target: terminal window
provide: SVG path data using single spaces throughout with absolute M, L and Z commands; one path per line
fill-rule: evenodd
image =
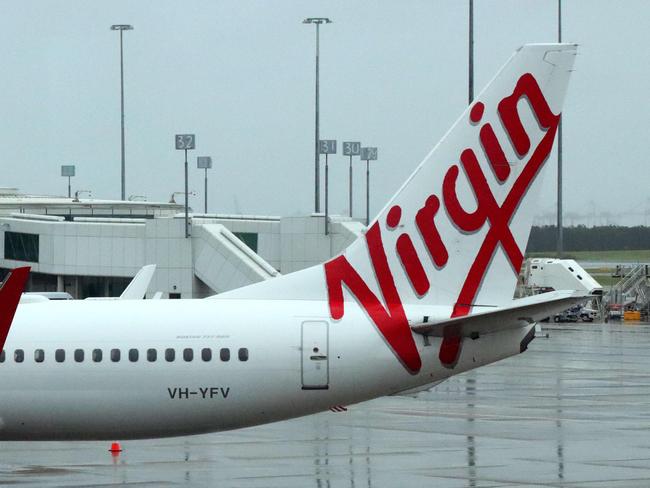
M 4 247 L 5 245 L 4 255 L 5 259 L 9 259 L 22 261 L 35 262 L 39 262 L 39 234 L 33 234 L 5 231 Z
M 233 234 L 245 244 L 254 252 L 257 253 L 258 247 L 258 234 L 249 232 L 234 232 Z

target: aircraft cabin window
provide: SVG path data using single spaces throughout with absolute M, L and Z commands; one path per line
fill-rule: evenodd
M 0 353 L 0 363 L 3 363 L 5 360 L 6 354 L 5 356 L 5 352 L 3 349 Z
M 222 348 L 220 351 L 220 360 L 226 362 L 230 360 L 230 350 L 227 348 Z
M 121 357 L 121 354 L 119 349 L 111 349 L 110 357 L 112 362 L 119 362 Z
M 157 359 L 157 350 L 153 348 L 151 348 L 147 350 L 147 360 L 150 362 L 155 362 Z
M 167 348 L 165 351 L 165 358 L 167 362 L 173 362 L 175 359 L 175 350 L 172 348 Z
M 129 355 L 129 361 L 133 362 L 137 362 L 139 358 L 139 353 L 137 349 L 130 349 L 129 352 L 128 357 Z
M 183 357 L 184 361 L 189 362 L 191 362 L 193 359 L 193 349 L 189 348 L 185 348 L 183 351 Z
M 74 360 L 79 363 L 84 361 L 84 350 L 82 349 L 76 349 L 74 352 Z
M 57 349 L 55 352 L 55 361 L 61 363 L 65 361 L 65 350 L 63 349 Z
M 40 363 L 44 361 L 44 350 L 42 349 L 36 349 L 34 353 L 34 358 L 35 362 Z
M 94 349 L 92 352 L 92 358 L 93 362 L 101 362 L 103 357 L 103 354 L 101 349 Z
M 212 357 L 212 350 L 209 348 L 203 348 L 201 354 L 202 360 L 206 362 L 207 362 L 211 361 Z
M 22 363 L 24 359 L 24 351 L 21 349 L 17 349 L 14 353 L 14 358 L 15 362 L 20 363 Z
M 246 348 L 240 348 L 238 351 L 238 359 L 241 361 L 247 361 L 249 357 L 248 349 Z

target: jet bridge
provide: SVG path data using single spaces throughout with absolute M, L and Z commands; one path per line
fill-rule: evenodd
M 280 275 L 278 271 L 252 250 L 241 240 L 223 225 L 215 223 L 192 224 L 193 267 L 195 275 L 217 293 L 223 292 L 254 283 L 270 279 Z

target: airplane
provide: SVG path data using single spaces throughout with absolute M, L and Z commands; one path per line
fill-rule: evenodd
M 10 315 L 18 281 L 9 277 L 5 299 L 0 294 L 0 331 L 7 339 L 0 357 L 0 440 L 121 440 L 198 434 L 240 428 L 332 410 L 341 411 L 354 404 L 387 395 L 420 391 L 454 375 L 522 353 L 534 337 L 535 322 L 586 299 L 570 289 L 519 299 L 512 299 L 535 211 L 539 208 L 541 177 L 553 145 L 577 46 L 573 44 L 530 44 L 518 49 L 368 226 L 366 231 L 342 253 L 323 264 L 200 300 L 51 301 L 18 306 L 12 323 Z

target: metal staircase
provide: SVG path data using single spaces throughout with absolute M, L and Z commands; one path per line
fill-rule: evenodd
M 617 303 L 625 305 L 634 302 L 639 306 L 645 306 L 648 302 L 648 290 L 649 266 L 645 264 L 638 264 L 632 268 L 629 272 L 624 275 L 620 281 L 613 286 L 609 294 L 609 303 Z

